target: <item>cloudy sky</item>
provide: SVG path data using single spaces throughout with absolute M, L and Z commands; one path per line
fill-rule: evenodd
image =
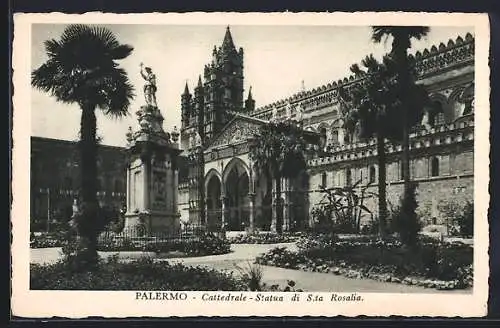
M 360 61 L 365 55 L 372 53 L 379 58 L 390 49 L 391 42 L 374 45 L 370 39 L 370 26 L 253 26 L 231 25 L 231 31 L 236 47 L 244 47 L 244 61 L 245 95 L 251 85 L 256 106 L 260 107 L 300 91 L 303 80 L 307 90 L 348 76 L 350 64 Z M 144 101 L 142 91 L 143 81 L 139 73 L 139 62 L 151 67 L 157 76 L 158 90 L 157 94 L 158 104 L 165 118 L 164 127 L 169 130 L 176 126 L 180 127 L 180 96 L 187 80 L 191 92 L 204 67 L 210 60 L 214 45 L 221 46 L 227 25 L 192 26 L 154 25 L 114 25 L 104 25 L 114 32 L 119 41 L 134 46 L 133 54 L 119 63 L 127 72 L 136 89 L 136 97 L 133 101 L 129 117 L 119 120 L 109 119 L 98 113 L 98 132 L 103 138 L 103 144 L 121 146 L 125 145 L 125 134 L 128 126 L 136 127 L 135 112 Z M 80 115 L 79 106 L 60 104 L 47 94 L 31 90 L 32 135 L 69 140 L 77 140 Z M 33 24 L 32 29 L 31 69 L 37 69 L 47 58 L 43 44 L 46 39 L 58 39 L 66 26 L 61 24 Z M 423 40 L 413 42 L 413 52 L 447 40 L 474 31 L 466 27 L 441 27 L 431 27 L 431 33 Z

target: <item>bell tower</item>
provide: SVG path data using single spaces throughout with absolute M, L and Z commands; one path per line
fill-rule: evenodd
M 227 111 L 242 111 L 244 107 L 243 95 L 244 91 L 243 84 L 243 49 L 236 50 L 231 33 L 230 28 L 227 27 L 222 45 L 213 49 L 211 63 L 205 66 L 204 72 L 205 86 L 205 106 L 204 129 L 204 134 L 207 140 L 213 138 L 222 128 L 228 121 Z

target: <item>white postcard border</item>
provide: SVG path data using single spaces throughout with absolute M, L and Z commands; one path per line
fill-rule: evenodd
M 489 156 L 489 90 L 489 24 L 487 14 L 437 13 L 398 13 L 211 13 L 165 14 L 120 14 L 88 13 L 79 15 L 58 13 L 42 14 L 16 14 L 14 18 L 13 65 L 14 96 L 12 182 L 13 199 L 12 206 L 12 310 L 14 315 L 26 317 L 57 317 L 80 318 L 91 316 L 113 317 L 226 316 L 355 316 L 359 315 L 382 316 L 396 315 L 409 316 L 450 316 L 473 317 L 485 315 L 487 307 L 489 266 L 488 255 Z M 263 25 L 429 25 L 442 26 L 474 26 L 476 42 L 475 56 L 475 88 L 476 92 L 474 174 L 475 219 L 474 252 L 474 289 L 472 294 L 435 294 L 430 289 L 429 294 L 356 293 L 364 299 L 360 302 L 330 302 L 332 293 L 311 293 L 324 296 L 324 302 L 307 302 L 305 292 L 301 301 L 295 302 L 288 301 L 272 303 L 251 301 L 243 302 L 210 302 L 202 300 L 203 294 L 212 292 L 188 292 L 188 301 L 139 301 L 135 299 L 136 292 L 70 291 L 29 291 L 29 200 L 30 130 L 31 122 L 30 105 L 30 71 L 31 23 L 76 23 L 134 24 Z M 272 293 L 290 299 L 294 293 Z M 218 292 L 223 296 L 229 292 Z M 249 296 L 257 293 L 243 293 Z

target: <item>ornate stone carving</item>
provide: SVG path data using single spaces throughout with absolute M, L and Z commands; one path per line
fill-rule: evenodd
M 231 125 L 213 142 L 211 146 L 217 146 L 237 143 L 241 141 L 246 141 L 250 137 L 254 135 L 258 130 L 259 125 L 241 121 L 236 121 Z

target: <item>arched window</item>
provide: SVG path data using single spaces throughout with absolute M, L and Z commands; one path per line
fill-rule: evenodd
M 351 139 L 350 135 L 346 130 L 345 132 L 343 140 L 344 138 L 344 144 L 346 144 L 351 143 Z
M 369 170 L 369 181 L 370 183 L 374 183 L 376 178 L 376 170 L 374 166 L 371 166 Z
M 327 176 L 326 172 L 323 172 L 321 176 L 321 187 L 326 188 L 327 184 Z
M 346 172 L 346 184 L 347 186 L 351 186 L 352 184 L 352 173 L 350 169 L 347 169 Z
M 429 113 L 429 117 L 428 122 L 430 126 L 437 126 L 445 123 L 444 116 L 444 112 L 443 108 L 442 103 L 438 101 L 434 101 L 433 104 L 432 108 Z
M 325 127 L 322 127 L 319 132 L 320 132 L 320 140 L 321 146 L 323 149 L 326 145 L 327 137 L 327 131 Z
M 338 144 L 339 140 L 339 134 L 338 130 L 333 130 L 335 131 L 332 131 L 331 141 L 333 145 L 334 145 Z
M 439 159 L 437 157 L 433 157 L 431 160 L 431 175 L 432 177 L 436 177 L 439 176 Z

